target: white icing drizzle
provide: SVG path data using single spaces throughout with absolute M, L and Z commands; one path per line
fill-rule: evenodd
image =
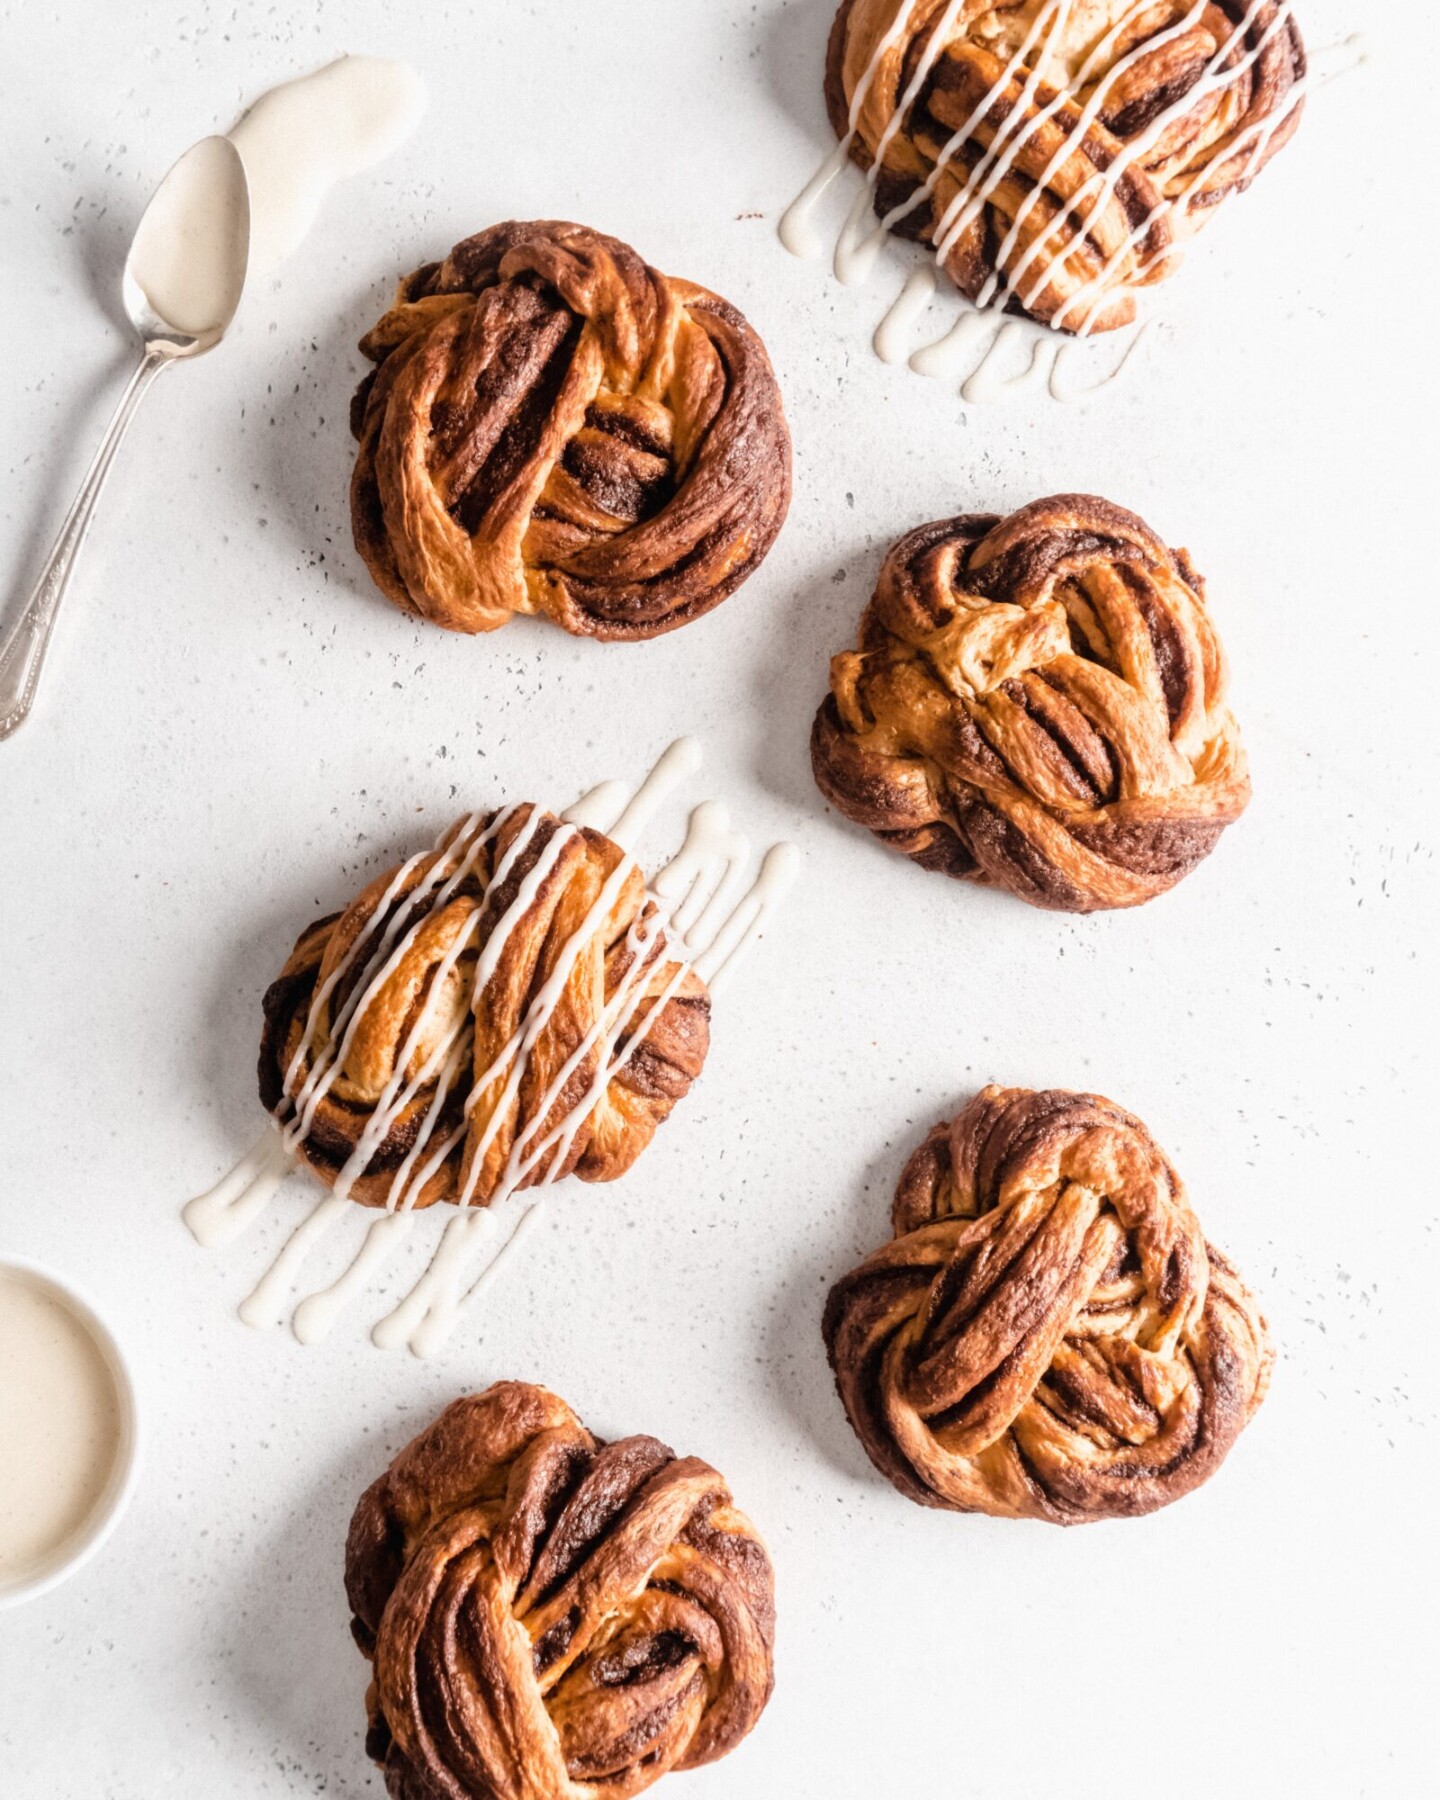
M 1000 330 L 992 319 L 975 309 L 963 310 L 941 337 L 916 349 L 909 359 L 909 366 L 915 372 L 932 378 L 943 379 L 956 377 L 970 359 L 976 342 L 983 338 L 987 344 L 987 355 L 998 347 Z
M 949 0 L 945 13 L 927 43 L 913 77 L 882 132 L 870 167 L 836 243 L 833 270 L 842 284 L 855 285 L 868 279 L 891 225 L 929 190 L 929 184 L 922 185 L 904 207 L 894 209 L 867 231 L 862 229 L 873 211 L 872 198 L 887 151 L 914 100 L 920 92 L 942 49 L 949 29 L 964 0 Z M 882 41 L 856 94 L 868 93 L 877 65 L 894 33 L 906 25 L 916 0 L 908 0 Z M 852 108 L 849 139 L 853 140 L 858 113 Z
M 307 1345 L 321 1341 L 329 1332 L 351 1300 L 366 1288 L 409 1234 L 415 1214 L 408 1210 L 381 1213 L 369 1226 L 360 1249 L 344 1272 L 328 1287 L 310 1295 L 300 1302 L 293 1317 L 293 1329 L 298 1341 Z
M 608 825 L 618 819 L 630 794 L 623 782 L 610 780 L 598 785 L 560 815 L 565 822 L 604 831 Z
M 220 1247 L 239 1235 L 263 1210 L 290 1171 L 290 1156 L 274 1129 L 267 1129 L 263 1136 L 240 1161 L 210 1189 L 188 1202 L 181 1215 L 194 1236 L 204 1248 Z
M 682 738 L 673 743 L 664 753 L 606 834 L 627 850 L 631 848 L 649 820 L 669 793 L 698 769 L 702 760 L 702 752 L 697 740 Z
M 1069 362 L 1061 345 L 1051 367 L 1047 389 L 1053 399 L 1066 404 L 1087 398 L 1122 375 L 1133 359 L 1139 361 L 1139 354 L 1152 338 L 1154 321 L 1146 320 L 1130 333 L 1117 360 L 1109 370 L 1095 379 L 1087 381 L 1082 375 L 1072 380 L 1065 379 Z
M 944 380 L 964 376 L 959 389 L 965 401 L 982 405 L 1016 393 L 1046 391 L 1055 400 L 1066 404 L 1084 399 L 1117 378 L 1152 336 L 1153 320 L 1121 335 L 1120 353 L 1096 375 L 1092 360 L 1076 369 L 1075 346 L 1030 321 L 997 315 L 967 306 L 938 339 L 920 345 L 908 358 L 910 369 L 926 377 Z M 899 361 L 904 353 L 899 341 L 887 344 L 884 360 Z M 1017 372 L 1007 373 L 1007 366 L 1029 346 L 1030 357 Z
M 729 910 L 749 856 L 749 840 L 732 829 L 728 809 L 720 802 L 706 801 L 695 808 L 690 817 L 686 836 L 678 853 L 656 877 L 652 885 L 654 893 L 667 904 L 671 927 L 681 940 L 710 941 L 722 915 Z
M 880 360 L 892 364 L 905 360 L 912 326 L 929 305 L 937 290 L 938 282 L 936 274 L 929 265 L 922 265 L 911 272 L 895 300 L 878 325 L 873 338 L 873 347 Z
M 455 1212 L 448 1220 L 438 1246 L 423 1274 L 396 1308 L 375 1325 L 370 1336 L 378 1348 L 387 1349 L 429 1341 L 430 1330 L 442 1321 L 452 1324 L 458 1312 L 462 1277 L 475 1246 L 487 1243 L 495 1234 L 495 1214 L 488 1209 Z
M 961 386 L 961 395 L 969 402 L 980 404 L 993 402 L 1009 394 L 1021 394 L 1045 390 L 1054 377 L 1059 365 L 1061 346 L 1052 340 L 1027 332 L 1025 325 L 1016 319 L 1000 324 L 982 358 Z M 1030 360 L 1017 374 L 1003 373 L 1006 352 L 1014 345 L 1023 346 L 1028 339 L 1030 343 Z
M 287 1241 L 267 1272 L 238 1309 L 240 1318 L 246 1323 L 257 1328 L 268 1328 L 280 1322 L 286 1293 L 313 1245 L 325 1236 L 344 1211 L 348 1202 L 331 1194 L 323 1198 Z
M 648 887 L 650 902 L 629 927 L 629 968 L 517 1132 L 487 1206 L 473 1203 L 487 1153 L 580 957 L 636 868 L 633 847 L 668 795 L 700 766 L 700 746 L 685 738 L 671 745 L 633 794 L 620 782 L 604 782 L 567 810 L 478 952 L 471 1003 L 493 977 L 509 936 L 526 914 L 557 859 L 582 827 L 601 829 L 625 850 L 506 1045 L 473 1080 L 459 1125 L 437 1138 L 439 1119 L 473 1055 L 472 1008 L 434 1043 L 413 1075 L 405 1075 L 431 1024 L 436 1001 L 477 932 L 486 897 L 505 883 L 545 815 L 535 807 L 495 866 L 467 923 L 435 965 L 421 1010 L 396 1054 L 393 1071 L 329 1194 L 302 1221 L 239 1310 L 246 1323 L 262 1327 L 280 1323 L 309 1253 L 351 1210 L 348 1196 L 402 1113 L 433 1082 L 434 1092 L 411 1147 L 392 1177 L 386 1206 L 337 1280 L 301 1299 L 292 1316 L 295 1334 L 302 1343 L 318 1342 L 383 1269 L 411 1229 L 415 1198 L 468 1134 L 470 1116 L 483 1095 L 496 1101 L 470 1156 L 469 1172 L 430 1263 L 402 1301 L 374 1328 L 374 1342 L 432 1355 L 528 1230 L 543 1191 L 565 1166 L 576 1138 L 614 1077 L 636 1054 L 691 969 L 712 989 L 731 971 L 797 873 L 798 853 L 791 844 L 772 845 L 747 888 L 748 843 L 714 800 L 694 807 L 682 847 Z M 517 810 L 509 807 L 489 821 L 472 813 L 443 836 L 430 869 L 418 855 L 398 869 L 344 957 L 313 995 L 299 1045 L 286 1070 L 281 1118 L 231 1173 L 184 1209 L 185 1220 L 202 1244 L 225 1242 L 262 1210 L 302 1148 L 322 1100 L 343 1068 L 360 1022 L 426 922 L 443 908 Z M 316 1040 L 327 1002 L 356 965 L 360 971 L 318 1051 Z M 588 1064 L 595 1074 L 580 1099 L 555 1121 L 551 1118 L 576 1073 Z M 674 965 L 662 988 L 649 997 L 657 954 Z
M 1011 295 L 1027 308 L 1036 303 L 1052 276 L 1043 252 L 1073 220 L 1082 226 L 1110 204 L 1125 172 L 1147 156 L 1174 123 L 1198 103 L 1241 77 L 1290 21 L 1294 0 L 1278 0 L 1274 14 L 1232 68 L 1223 65 L 1269 0 L 1254 0 L 1190 88 L 1158 113 L 1106 168 L 1092 173 L 1010 267 L 1032 209 L 1100 113 L 1111 90 L 1137 62 L 1188 31 L 1206 10 L 1206 0 L 1195 0 L 1181 17 L 1104 68 L 1128 27 L 1150 8 L 1151 0 L 1133 0 L 1054 96 L 1026 118 L 1042 83 L 1057 85 L 1052 56 L 1077 0 L 1045 0 L 1001 74 L 942 148 L 928 176 L 879 220 L 867 225 L 885 153 L 936 62 L 964 0 L 949 0 L 878 139 L 875 154 L 834 243 L 834 273 L 845 284 L 865 281 L 893 228 L 929 198 L 992 108 L 1028 63 L 1018 98 L 933 228 L 933 262 L 911 272 L 874 333 L 873 350 L 886 363 L 905 361 L 907 335 L 935 295 L 936 272 L 1015 166 L 1024 148 L 1073 100 L 1080 108 L 1078 118 L 1035 181 L 997 248 L 994 268 L 977 297 L 939 338 L 914 350 L 908 365 L 918 373 L 952 380 L 969 366 L 960 390 L 965 401 L 983 404 L 1011 394 L 1044 391 L 1062 403 L 1090 397 L 1120 377 L 1147 336 L 1146 323 L 1127 334 L 1123 352 L 1097 373 L 1084 341 L 1092 337 L 1100 298 L 1112 303 L 1133 294 L 1162 263 L 1181 255 L 1174 243 L 1149 256 L 1128 282 L 1112 286 L 1119 267 L 1171 211 L 1183 211 L 1214 169 L 1206 163 L 1178 193 L 1159 201 L 1045 324 L 1004 314 Z M 845 135 L 780 219 L 779 239 L 796 256 L 818 257 L 825 243 L 814 216 L 824 195 L 847 163 L 863 107 L 883 60 L 905 31 L 918 0 L 904 0 L 855 86 Z M 1223 161 L 1246 155 L 1242 181 L 1251 177 L 1273 139 L 1309 92 L 1366 60 L 1365 42 L 1357 36 L 1310 56 L 1308 73 L 1291 85 L 1281 106 L 1224 146 Z M 1032 353 L 1018 373 L 1004 373 L 1016 348 L 1029 341 Z M 1062 335 L 1068 319 L 1082 319 L 1073 335 Z M 1096 83 L 1082 106 L 1078 95 Z
M 797 256 L 817 257 L 823 248 L 823 240 L 811 217 L 814 207 L 847 164 L 849 151 L 855 137 L 861 110 L 883 56 L 899 38 L 908 22 L 915 0 L 906 0 L 906 4 L 878 43 L 874 57 L 861 76 L 851 100 L 847 134 L 824 160 L 801 194 L 782 217 L 778 229 L 782 243 Z
M 712 992 L 716 991 L 732 971 L 758 931 L 768 911 L 775 907 L 798 875 L 800 858 L 798 849 L 792 844 L 782 843 L 771 847 L 766 853 L 755 881 L 720 927 L 710 945 L 698 955 L 693 966 Z

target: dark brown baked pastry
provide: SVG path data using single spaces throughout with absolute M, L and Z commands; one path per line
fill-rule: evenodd
M 394 1800 L 583 1800 L 635 1795 L 667 1773 L 715 1760 L 731 1751 L 757 1722 L 773 1686 L 774 1579 L 766 1549 L 714 1468 L 640 1435 L 606 1445 L 587 1432 L 564 1402 L 537 1385 L 506 1381 L 452 1403 L 362 1496 L 351 1523 L 346 1550 L 346 1588 L 356 1642 L 373 1664 L 367 1745 Z
M 1306 52 L 1288 0 L 1084 0 L 973 0 L 951 9 L 945 0 L 844 0 L 833 22 L 824 88 L 832 127 L 862 169 L 882 158 L 874 189 L 875 210 L 895 231 L 933 244 L 961 292 L 1072 331 L 1108 330 L 1134 319 L 1134 290 L 1164 279 L 1179 266 L 1173 252 L 1226 198 L 1243 190 L 1299 125 Z M 918 77 L 919 86 L 900 120 L 891 124 Z
M 1265 1320 L 1230 1265 L 1205 1241 L 1179 1177 L 1141 1122 L 1099 1095 L 987 1087 L 949 1124 L 936 1127 L 900 1176 L 893 1211 L 894 1239 L 833 1288 L 824 1313 L 824 1335 L 844 1408 L 873 1463 L 907 1496 L 930 1506 L 1070 1524 L 1149 1512 L 1186 1494 L 1213 1474 L 1264 1396 L 1272 1360 Z
M 963 516 L 919 527 L 891 549 L 861 623 L 858 649 L 832 659 L 831 689 L 811 732 L 812 763 L 819 788 L 845 815 L 926 868 L 1008 889 L 1039 907 L 1079 912 L 1136 905 L 1169 889 L 1203 859 L 1250 799 L 1246 760 L 1226 698 L 1226 666 L 1197 575 L 1185 551 L 1170 551 L 1138 517 L 1094 496 L 1060 494 L 1009 514 Z
M 595 829 L 566 825 L 540 808 L 524 805 L 461 818 L 435 849 L 377 877 L 342 913 L 318 920 L 303 933 L 265 1000 L 259 1078 L 261 1101 L 296 1141 L 292 1147 L 323 1182 L 368 1205 L 489 1204 L 499 1196 L 573 1173 L 588 1181 L 609 1181 L 628 1170 L 701 1070 L 709 1042 L 709 995 L 704 983 L 674 956 L 642 875 L 617 844 Z
M 733 306 L 701 287 L 660 274 L 623 243 L 581 226 L 547 221 L 499 224 L 457 244 L 443 263 L 425 265 L 400 281 L 396 303 L 360 343 L 377 366 L 356 394 L 351 423 L 360 446 L 351 489 L 355 542 L 379 587 L 401 608 L 459 632 L 493 631 L 516 613 L 543 613 L 572 633 L 604 639 L 648 639 L 700 616 L 723 601 L 760 564 L 784 520 L 790 496 L 790 442 L 775 378 L 760 338 Z

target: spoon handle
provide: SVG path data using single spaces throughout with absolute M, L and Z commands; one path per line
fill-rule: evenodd
M 25 720 L 33 704 L 55 620 L 67 590 L 99 496 L 120 443 L 145 392 L 159 372 L 173 359 L 165 351 L 149 346 L 130 379 L 27 604 L 0 646 L 0 741 L 13 734 Z

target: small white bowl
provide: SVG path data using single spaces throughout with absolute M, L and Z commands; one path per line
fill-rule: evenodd
M 24 1276 L 59 1302 L 82 1326 L 102 1356 L 115 1387 L 120 1414 L 118 1440 L 113 1466 L 100 1496 L 82 1524 L 43 1564 L 20 1577 L 0 1578 L 0 1612 L 40 1596 L 77 1571 L 101 1548 L 122 1516 L 134 1490 L 140 1465 L 141 1425 L 133 1373 L 117 1341 L 84 1294 L 52 1270 L 25 1257 L 0 1255 L 0 1274 L 12 1271 Z

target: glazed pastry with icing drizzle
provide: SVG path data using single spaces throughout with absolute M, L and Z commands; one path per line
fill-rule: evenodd
M 1132 322 L 1137 290 L 1166 279 L 1178 265 L 1174 252 L 1229 197 L 1243 190 L 1298 128 L 1307 59 L 1289 0 L 909 0 L 844 0 L 833 22 L 824 93 L 841 152 L 867 171 L 866 194 L 882 224 L 867 234 L 853 213 L 836 264 L 864 258 L 887 230 L 928 242 L 958 289 L 982 306 L 1001 305 L 1066 331 L 1087 334 Z
M 936 1127 L 902 1172 L 893 1207 L 894 1238 L 831 1290 L 822 1328 L 843 1406 L 872 1463 L 905 1495 L 927 1506 L 1068 1524 L 1148 1513 L 1189 1493 L 1215 1472 L 1264 1398 L 1272 1361 L 1267 1326 L 1255 1302 L 1225 1258 L 1206 1242 L 1178 1174 L 1140 1121 L 1098 1095 L 990 1086 L 949 1123 Z
M 1198 865 L 1249 802 L 1246 758 L 1226 699 L 1227 667 L 1197 573 L 1185 551 L 1171 551 L 1140 518 L 1094 495 L 1061 495 L 1031 503 L 1008 516 L 966 515 L 918 527 L 891 548 L 861 623 L 858 647 L 832 659 L 830 694 L 818 711 L 811 736 L 812 765 L 819 788 L 845 815 L 926 869 L 1003 888 L 1039 907 L 1080 913 L 1137 905 L 1165 892 Z
M 574 1173 L 586 1181 L 611 1181 L 630 1167 L 703 1066 L 709 1038 L 709 997 L 703 983 L 671 953 L 660 914 L 633 859 L 605 835 L 527 805 L 461 819 L 432 851 L 376 878 L 343 913 L 308 927 L 265 998 L 259 1093 L 297 1156 L 340 1195 L 374 1206 L 487 1205 L 498 1195 Z
M 361 342 L 376 367 L 356 395 L 351 421 L 360 446 L 351 489 L 355 542 L 378 585 L 399 607 L 453 630 L 493 631 L 519 612 L 545 616 L 574 634 L 609 640 L 648 639 L 698 618 L 722 602 L 759 566 L 783 523 L 790 497 L 790 442 L 776 381 L 760 338 L 732 305 L 700 286 L 661 274 L 618 240 L 574 224 L 548 221 L 494 225 L 401 280 L 394 305 Z
M 366 1744 L 395 1800 L 575 1800 L 636 1795 L 669 1773 L 714 1761 L 732 1751 L 757 1723 L 773 1689 L 774 1577 L 764 1545 L 715 1468 L 642 1435 L 606 1443 L 591 1434 L 562 1400 L 539 1386 L 510 1380 L 455 1401 L 397 1457 L 356 1506 L 346 1546 L 345 1579 L 356 1643 L 373 1666 Z
M 668 794 L 699 766 L 699 746 L 677 740 L 633 793 L 616 781 L 603 783 L 558 817 L 530 804 L 464 817 L 435 844 L 372 883 L 346 910 L 309 927 L 266 997 L 259 1087 L 276 1126 L 224 1178 L 186 1205 L 184 1219 L 202 1245 L 223 1245 L 263 1213 L 295 1162 L 304 1163 L 331 1191 L 296 1228 L 239 1312 L 254 1327 L 277 1324 L 306 1262 L 358 1202 L 380 1212 L 340 1277 L 299 1300 L 294 1333 L 305 1344 L 325 1337 L 347 1305 L 381 1275 L 422 1210 L 444 1200 L 455 1209 L 422 1275 L 372 1332 L 376 1344 L 433 1354 L 535 1222 L 535 1202 L 563 1175 L 608 1182 L 630 1167 L 699 1072 L 708 1046 L 710 996 L 734 969 L 794 876 L 798 855 L 790 844 L 772 845 L 749 876 L 750 846 L 715 800 L 694 807 L 682 847 L 646 887 L 633 847 Z

